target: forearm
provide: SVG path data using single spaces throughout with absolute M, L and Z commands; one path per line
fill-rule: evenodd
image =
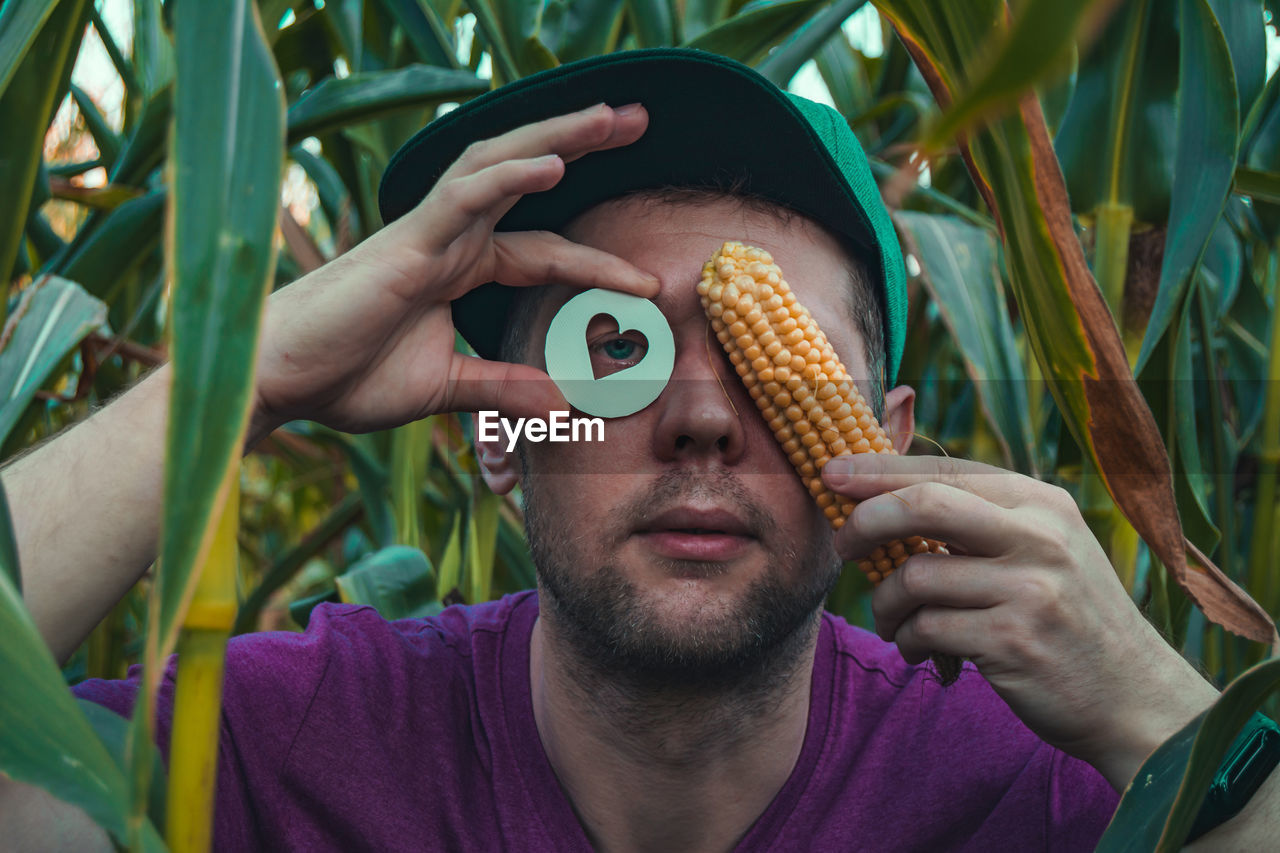
M 1126 649 L 1126 655 L 1144 661 L 1143 668 L 1126 679 L 1123 691 L 1115 691 L 1105 700 L 1109 711 L 1095 727 L 1087 744 L 1078 750 L 1067 749 L 1092 764 L 1117 791 L 1124 791 L 1152 753 L 1219 698 L 1219 691 L 1198 672 L 1144 620 L 1134 643 Z
M 111 851 L 112 847 L 107 835 L 83 810 L 56 799 L 42 789 L 13 781 L 0 774 L 0 838 L 4 838 L 4 850 L 76 851 Z
M 170 371 L 166 365 L 98 413 L 0 471 L 7 495 L 19 554 L 24 598 L 36 625 L 60 662 L 66 659 L 155 559 L 161 508 L 165 429 Z

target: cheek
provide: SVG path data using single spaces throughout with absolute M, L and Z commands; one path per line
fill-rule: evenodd
M 627 476 L 652 472 L 654 464 L 650 448 L 651 425 L 640 424 L 641 414 L 624 418 L 604 419 L 602 431 L 580 430 L 578 441 L 549 442 L 522 441 L 523 455 L 530 475 L 551 481 L 569 481 L 560 489 L 571 501 L 577 493 L 597 495 L 601 493 L 623 494 Z

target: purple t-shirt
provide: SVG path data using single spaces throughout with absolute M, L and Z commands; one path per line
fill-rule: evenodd
M 372 608 L 332 604 L 317 608 L 305 633 L 262 633 L 236 638 L 228 647 L 217 791 L 215 845 L 220 850 L 396 851 L 449 850 L 587 851 L 591 848 L 540 744 L 532 710 L 529 675 L 530 634 L 537 614 L 537 595 L 529 591 L 477 606 L 449 608 L 433 619 L 386 622 Z M 808 726 L 800 756 L 789 779 L 740 844 L 738 850 L 1093 850 L 1119 798 L 1094 768 L 1043 743 L 1022 725 L 971 665 L 950 689 L 941 689 L 925 668 L 906 665 L 891 644 L 824 613 L 815 659 Z M 130 711 L 136 692 L 136 667 L 127 681 L 86 680 L 74 692 L 124 715 Z M 168 753 L 174 675 L 171 666 L 162 684 L 157 740 Z

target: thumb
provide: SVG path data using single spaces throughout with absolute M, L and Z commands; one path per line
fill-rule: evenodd
M 545 372 L 532 366 L 487 360 L 477 357 L 455 354 L 454 359 L 460 359 L 446 393 L 446 407 L 448 411 L 469 411 L 496 410 L 509 416 L 546 418 L 552 410 L 568 410 L 570 406 L 556 385 Z

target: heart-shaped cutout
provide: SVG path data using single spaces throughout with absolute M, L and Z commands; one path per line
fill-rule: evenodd
M 593 378 L 597 380 L 637 367 L 648 354 L 648 339 L 641 331 L 634 329 L 622 330 L 617 319 L 610 314 L 601 313 L 594 316 L 588 324 L 585 334 L 585 340 L 591 364 Z
M 643 409 L 660 395 L 674 368 L 675 345 L 670 326 L 660 310 L 653 302 L 637 296 L 603 289 L 592 289 L 579 294 L 564 304 L 553 318 L 548 330 L 544 352 L 547 372 L 571 405 L 584 413 L 604 417 L 622 417 Z M 615 343 L 609 355 L 592 358 L 591 343 Z M 647 350 L 638 359 L 625 342 L 644 342 Z M 603 334 L 588 339 L 587 329 L 598 319 Z M 606 368 L 598 371 L 594 362 L 598 362 Z

